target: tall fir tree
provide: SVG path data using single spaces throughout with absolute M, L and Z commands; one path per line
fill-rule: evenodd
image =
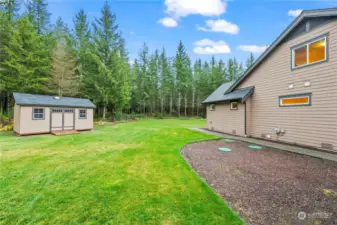
M 177 107 L 177 113 L 179 117 L 180 115 L 182 99 L 184 99 L 184 114 L 187 115 L 187 109 L 188 101 L 187 97 L 189 93 L 190 87 L 190 82 L 192 73 L 191 68 L 191 63 L 189 57 L 183 44 L 180 40 L 177 50 L 176 55 L 174 61 L 174 65 L 176 76 L 176 83 L 177 99 L 176 103 Z
M 249 57 L 246 62 L 246 69 L 250 68 L 254 63 L 255 62 L 255 58 L 253 54 L 254 53 L 250 53 Z
M 90 51 L 86 52 L 96 66 L 94 73 L 96 72 L 95 80 L 93 84 L 95 95 L 98 99 L 98 101 L 103 107 L 103 119 L 105 121 L 109 103 L 113 105 L 112 107 L 114 107 L 118 100 L 117 98 L 119 95 L 117 94 L 118 90 L 118 83 L 117 79 L 116 74 L 113 73 L 113 69 L 118 61 L 116 57 L 119 57 L 118 49 L 120 42 L 120 37 L 117 31 L 119 26 L 116 23 L 116 16 L 112 13 L 109 5 L 106 1 L 101 11 L 101 17 L 95 20 L 95 22 L 93 25 L 94 32 L 93 41 L 93 45 Z
M 50 21 L 50 15 L 51 15 L 48 11 L 48 4 L 46 0 L 27 0 L 26 4 L 29 18 L 34 25 L 36 29 L 38 34 L 40 35 L 45 33 L 48 32 Z
M 43 92 L 47 86 L 48 81 L 50 77 L 50 70 L 51 66 L 50 63 L 49 52 L 42 39 L 37 33 L 33 25 L 29 20 L 27 16 L 24 16 L 16 21 L 14 28 L 11 32 L 10 37 L 10 41 L 4 48 L 5 53 L 7 56 L 1 64 L 0 67 L 2 67 L 7 75 L 6 80 L 8 87 L 11 91 L 15 91 L 37 93 Z

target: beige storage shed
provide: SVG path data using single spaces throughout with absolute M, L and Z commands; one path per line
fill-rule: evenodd
M 51 96 L 19 93 L 14 93 L 15 104 L 14 111 L 14 132 L 19 135 L 27 135 L 59 132 L 81 131 L 93 129 L 93 121 L 94 109 L 97 107 L 88 99 L 65 97 Z

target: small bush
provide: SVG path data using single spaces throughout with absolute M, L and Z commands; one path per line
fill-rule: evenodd
M 0 127 L 0 131 L 13 131 L 13 124 L 10 124 L 5 126 L 1 128 Z

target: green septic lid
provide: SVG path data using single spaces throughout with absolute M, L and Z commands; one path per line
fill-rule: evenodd
M 263 149 L 262 148 L 261 146 L 253 145 L 251 145 L 249 146 L 248 147 L 255 150 Z
M 218 148 L 219 151 L 227 152 L 231 152 L 232 150 L 229 148 Z
M 235 140 L 229 139 L 224 139 L 224 141 L 230 143 L 235 142 Z

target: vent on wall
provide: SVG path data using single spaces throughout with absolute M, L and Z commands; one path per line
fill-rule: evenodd
M 333 150 L 333 145 L 328 143 L 321 143 L 321 147 L 324 149 Z
M 266 134 L 262 133 L 261 136 L 261 138 L 266 138 Z
M 236 135 L 236 130 L 232 130 L 232 134 L 235 135 Z

